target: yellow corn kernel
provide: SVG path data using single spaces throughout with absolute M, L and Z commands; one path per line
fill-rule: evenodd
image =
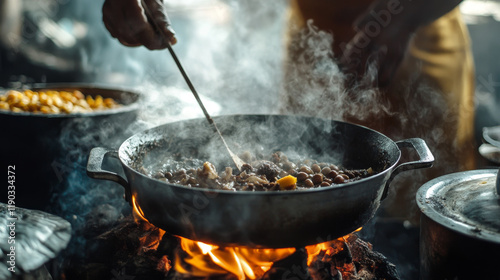
M 78 101 L 75 105 L 79 106 L 86 109 L 91 109 L 89 103 L 84 99 L 80 100 L 78 100 Z
M 27 111 L 32 112 L 38 112 L 39 110 L 39 104 L 34 103 L 30 103 L 27 107 L 28 108 Z
M 103 104 L 103 97 L 99 95 L 97 95 L 95 99 L 95 101 L 94 108 L 98 108 L 102 106 Z
M 85 108 L 79 105 L 75 105 L 73 108 L 73 113 L 81 113 L 90 112 L 93 110 L 87 107 Z
M 9 110 L 10 108 L 9 104 L 8 103 L 4 101 L 0 101 L 0 109 L 5 110 Z
M 28 97 L 24 96 L 15 104 L 12 104 L 16 107 L 22 110 L 23 111 L 28 111 L 28 106 L 30 103 L 30 99 Z
M 40 108 L 40 112 L 47 114 L 51 113 L 51 110 L 49 106 L 41 106 Z
M 86 95 L 86 100 L 89 106 L 89 107 L 93 108 L 94 106 L 95 101 L 94 100 L 92 96 L 88 95 L 87 97 Z
M 277 180 L 276 182 L 279 186 L 281 190 L 292 190 L 296 188 L 296 186 L 297 178 L 291 175 L 288 175 L 284 177 Z
M 61 93 L 60 91 L 60 96 L 62 100 L 67 101 L 68 101 L 73 97 L 70 93 L 66 91 L 62 91 Z
M 57 107 L 53 105 L 51 107 L 50 105 L 51 112 L 56 114 L 60 113 L 60 109 Z
M 23 97 L 22 93 L 17 91 L 11 90 L 7 93 L 7 102 L 10 104 L 19 102 L 17 101 Z
M 53 101 L 51 97 L 47 94 L 45 93 L 41 93 L 39 97 L 39 101 L 41 105 L 49 106 L 53 105 Z
M 104 102 L 105 107 L 110 108 L 114 107 L 116 105 L 115 101 L 111 98 L 106 98 L 105 97 Z
M 62 109 L 62 111 L 66 113 L 70 113 L 72 112 L 74 107 L 72 103 L 70 102 L 68 102 L 64 104 L 61 109 Z
M 72 95 L 78 99 L 84 99 L 85 97 L 83 93 L 81 91 L 75 90 Z
M 52 99 L 53 101 L 54 106 L 58 107 L 56 108 L 60 108 L 62 107 L 64 103 L 61 97 L 60 96 L 54 95 Z
M 39 103 L 39 96 L 35 94 L 35 95 L 32 96 L 30 100 L 30 104 L 35 104 Z

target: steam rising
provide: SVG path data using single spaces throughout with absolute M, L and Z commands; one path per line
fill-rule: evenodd
M 460 168 L 458 159 L 461 155 L 457 154 L 458 147 L 453 135 L 448 135 L 444 132 L 454 123 L 457 112 L 464 108 L 449 108 L 442 94 L 419 77 L 420 69 L 412 69 L 412 73 L 407 74 L 406 81 L 390 88 L 392 95 L 377 88 L 367 86 L 377 79 L 376 68 L 372 64 L 363 78 L 357 84 L 347 87 L 345 82 L 347 78 L 340 70 L 331 47 L 334 39 L 332 35 L 317 29 L 312 21 L 308 21 L 305 28 L 291 31 L 291 39 L 288 50 L 288 59 L 285 64 L 285 76 L 284 89 L 281 96 L 280 112 L 285 113 L 301 114 L 345 121 L 367 126 L 386 135 L 395 141 L 415 137 L 424 139 L 437 160 L 431 170 L 418 170 L 405 172 L 397 176 L 395 181 L 391 184 L 390 195 L 382 205 L 388 208 L 389 215 L 417 221 L 419 210 L 414 202 L 416 190 L 430 178 L 456 171 Z M 415 155 L 403 150 L 402 162 L 419 159 Z
M 388 96 L 377 89 L 365 86 L 378 77 L 372 68 L 361 83 L 349 88 L 345 87 L 345 76 L 340 71 L 331 48 L 334 37 L 316 28 L 312 22 L 290 39 L 288 53 L 284 53 L 284 16 L 286 9 L 286 1 L 228 1 L 200 1 L 196 7 L 170 4 L 169 14 L 180 42 L 174 47 L 211 115 L 265 113 L 279 113 L 308 115 L 357 123 L 368 126 L 385 134 L 395 141 L 406 138 L 419 137 L 425 140 L 437 159 L 433 174 L 443 174 L 457 169 L 452 163 L 457 156 L 441 152 L 442 148 L 455 144 L 447 142 L 444 132 L 451 116 L 441 95 L 414 78 L 409 78 L 408 83 L 397 88 L 398 96 Z M 130 86 L 144 94 L 138 120 L 131 124 L 122 124 L 118 134 L 115 129 L 116 124 L 83 122 L 66 126 L 60 144 L 67 154 L 61 161 L 67 168 L 61 188 L 61 194 L 54 198 L 54 212 L 71 221 L 76 232 L 73 242 L 81 245 L 74 250 L 83 248 L 85 240 L 82 236 L 86 217 L 98 204 L 109 204 L 126 214 L 130 209 L 123 199 L 123 189 L 115 183 L 92 180 L 85 175 L 86 160 L 91 147 L 103 146 L 117 149 L 126 138 L 145 129 L 169 122 L 203 116 L 167 51 L 148 51 L 143 48 L 132 49 L 122 46 L 108 35 L 100 23 L 100 13 L 80 15 L 97 31 L 89 33 L 90 43 L 82 47 L 81 57 L 87 80 L 100 83 Z M 391 186 L 391 196 L 381 204 L 387 206 L 388 213 L 406 205 L 402 215 L 411 216 L 419 210 L 406 206 L 414 200 L 414 192 L 429 176 L 429 171 L 409 171 L 398 176 Z M 286 54 L 294 56 L 294 60 L 283 60 Z M 120 169 L 116 163 L 109 166 Z M 77 9 L 84 12 L 92 9 Z
M 288 49 L 289 57 L 285 64 L 286 78 L 281 98 L 285 101 L 280 104 L 282 112 L 302 112 L 309 115 L 322 116 L 339 120 L 343 120 L 352 114 L 362 120 L 392 113 L 388 104 L 382 102 L 383 94 L 375 88 L 363 85 L 372 84 L 377 77 L 375 67 L 371 68 L 361 81 L 352 87 L 346 87 L 347 76 L 341 72 L 332 49 L 334 39 L 332 35 L 316 28 L 313 21 L 309 20 L 305 29 L 291 31 L 296 35 L 292 36 Z
M 86 162 L 91 148 L 100 146 L 116 149 L 130 136 L 149 128 L 173 121 L 202 117 L 202 112 L 167 51 L 150 51 L 144 48 L 130 48 L 123 46 L 108 34 L 102 23 L 100 9 L 103 3 L 93 3 L 91 10 L 88 1 L 72 1 L 59 7 L 75 20 L 86 23 L 89 31 L 84 39 L 77 44 L 80 48 L 78 55 L 83 73 L 83 81 L 110 86 L 124 87 L 142 93 L 141 110 L 135 123 L 104 122 L 82 119 L 65 125 L 59 140 L 63 156 L 55 161 L 60 180 L 49 210 L 71 222 L 74 233 L 66 254 L 78 255 L 84 252 L 87 240 L 95 233 L 88 227 L 89 221 L 109 227 L 116 223 L 121 213 L 129 215 L 131 208 L 123 198 L 123 188 L 114 182 L 90 179 L 86 174 Z M 282 32 L 287 1 L 257 2 L 199 0 L 189 4 L 184 1 L 168 1 L 167 8 L 179 40 L 174 49 L 198 91 L 209 113 L 213 115 L 227 114 L 276 113 L 279 87 L 281 79 L 282 43 Z M 116 159 L 108 159 L 103 167 L 118 172 L 121 168 Z

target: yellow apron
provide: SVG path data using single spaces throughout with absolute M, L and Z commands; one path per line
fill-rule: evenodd
M 419 28 L 410 42 L 407 54 L 388 88 L 378 94 L 378 102 L 384 105 L 384 109 L 369 117 L 358 117 L 361 112 L 372 107 L 372 103 L 353 105 L 354 112 L 341 112 L 334 105 L 343 97 L 333 96 L 332 91 L 325 93 L 313 86 L 297 90 L 297 80 L 301 75 L 305 77 L 318 66 L 307 65 L 300 53 L 309 45 L 301 49 L 297 45 L 302 30 L 307 27 L 307 21 L 313 19 L 313 25 L 325 32 L 333 34 L 332 49 L 336 58 L 340 57 L 342 43 L 347 43 L 355 33 L 353 21 L 369 7 L 371 1 L 359 0 L 344 1 L 296 0 L 291 2 L 290 17 L 290 25 L 299 28 L 290 28 L 289 35 L 290 41 L 284 80 L 285 89 L 282 94 L 281 112 L 339 119 L 367 126 L 381 132 L 394 140 L 416 137 L 425 139 L 436 159 L 433 169 L 403 172 L 392 185 L 390 195 L 383 204 L 383 208 L 389 216 L 405 219 L 418 223 L 419 212 L 415 202 L 415 192 L 424 183 L 432 178 L 453 172 L 475 168 L 474 117 L 474 68 L 468 32 L 457 7 L 431 24 Z M 328 105 L 337 109 L 328 111 Z M 330 83 L 324 87 L 332 87 Z

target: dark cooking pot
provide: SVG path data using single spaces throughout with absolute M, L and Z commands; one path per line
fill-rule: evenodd
M 431 167 L 434 158 L 422 139 L 411 139 L 395 142 L 380 133 L 358 125 L 324 119 L 295 116 L 269 115 L 235 115 L 214 118 L 228 143 L 237 154 L 247 150 L 253 153 L 270 154 L 275 151 L 282 151 L 290 157 L 297 155 L 326 162 L 337 163 L 345 167 L 354 169 L 371 167 L 378 172 L 376 175 L 342 185 L 299 191 L 270 191 L 240 192 L 200 189 L 165 183 L 147 176 L 142 173 L 156 170 L 174 154 L 179 153 L 186 157 L 198 158 L 212 162 L 222 168 L 229 157 L 205 119 L 198 119 L 166 124 L 135 135 L 124 142 L 117 151 L 97 147 L 91 151 L 86 171 L 90 177 L 118 182 L 124 187 L 127 195 L 135 198 L 146 219 L 151 223 L 173 234 L 208 243 L 232 246 L 240 245 L 275 248 L 301 246 L 327 241 L 349 233 L 364 225 L 374 215 L 387 191 L 390 179 L 401 171 L 417 168 Z M 106 154 L 119 158 L 126 176 L 122 177 L 113 172 L 102 170 L 101 165 Z M 414 147 L 421 160 L 398 164 L 401 154 L 399 147 Z
M 486 169 L 461 172 L 442 176 L 425 183 L 417 192 L 417 202 L 422 212 L 421 219 L 420 246 L 421 280 L 448 279 L 500 279 L 500 272 L 498 268 L 500 261 L 500 197 L 496 190 L 496 184 L 498 169 Z
M 6 172 L 8 166 L 15 166 L 15 178 L 16 196 L 15 200 L 16 206 L 34 209 L 45 210 L 48 203 L 53 189 L 64 181 L 69 171 L 73 170 L 78 161 L 77 153 L 82 152 L 87 155 L 91 148 L 85 146 L 101 143 L 99 138 L 105 135 L 112 135 L 120 132 L 125 123 L 131 123 L 137 116 L 139 94 L 129 90 L 86 84 L 38 84 L 29 88 L 33 90 L 79 90 L 86 95 L 109 97 L 124 105 L 118 108 L 87 113 L 61 114 L 38 114 L 23 112 L 17 113 L 0 109 L 0 122 L 2 126 L 2 137 L 0 137 L 0 168 Z M 7 202 L 7 195 L 0 195 L 0 201 Z M 0 94 L 3 94 L 9 90 L 3 90 Z M 61 141 L 62 136 L 68 139 Z

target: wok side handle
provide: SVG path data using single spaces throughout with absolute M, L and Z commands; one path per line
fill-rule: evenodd
M 88 176 L 95 179 L 112 181 L 118 183 L 124 187 L 125 191 L 125 198 L 127 202 L 130 202 L 131 194 L 130 188 L 127 180 L 118 174 L 114 172 L 105 170 L 102 169 L 102 164 L 105 157 L 109 155 L 110 156 L 118 159 L 118 151 L 100 147 L 96 147 L 91 150 L 89 156 L 87 164 L 87 169 L 86 171 Z
M 434 157 L 431 152 L 424 140 L 419 138 L 411 138 L 405 140 L 397 141 L 396 144 L 399 148 L 414 148 L 418 155 L 420 159 L 416 161 L 412 161 L 403 163 L 395 167 L 390 177 L 386 183 L 384 191 L 381 200 L 385 199 L 388 193 L 389 186 L 393 179 L 401 172 L 409 170 L 416 169 L 427 168 L 432 167 L 434 161 Z

